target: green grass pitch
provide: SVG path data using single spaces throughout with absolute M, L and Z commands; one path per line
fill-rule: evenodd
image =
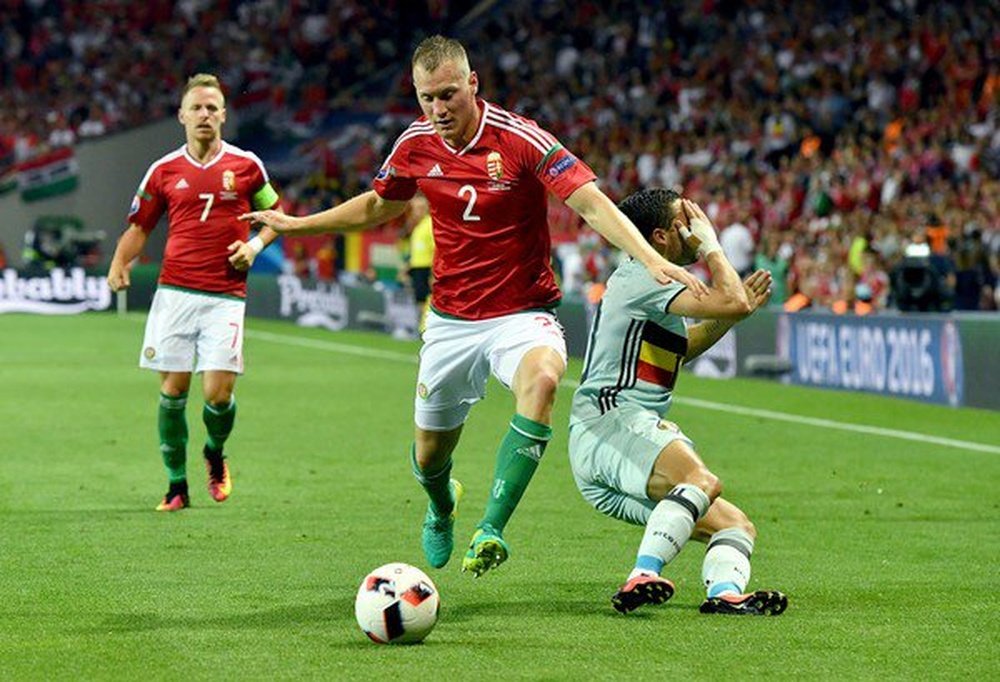
M 0 315 L 0 472 L 0 678 L 7 680 L 336 679 L 641 679 L 685 675 L 695 679 L 794 678 L 859 679 L 992 678 L 1000 621 L 996 584 L 1000 526 L 1000 415 L 746 380 L 713 381 L 681 376 L 678 396 L 986 444 L 983 451 L 730 413 L 678 401 L 671 413 L 723 481 L 726 496 L 748 512 L 760 530 L 751 586 L 784 590 L 790 597 L 789 611 L 777 618 L 724 618 L 699 615 L 701 545 L 693 542 L 667 570 L 679 589 L 673 601 L 621 617 L 608 600 L 631 566 L 641 530 L 603 518 L 584 503 L 573 485 L 566 455 L 566 420 L 572 387 L 561 389 L 555 415 L 555 438 L 507 533 L 513 554 L 506 564 L 477 581 L 460 572 L 458 556 L 443 570 L 426 569 L 418 543 L 425 501 L 407 466 L 417 345 L 378 335 L 307 330 L 277 322 L 250 320 L 236 429 L 228 445 L 235 495 L 221 506 L 208 498 L 199 452 L 203 436 L 198 392 L 189 403 L 191 509 L 171 515 L 152 512 L 166 485 L 156 441 L 157 377 L 136 367 L 143 317 L 93 314 L 69 318 Z M 428 570 L 442 594 L 441 621 L 425 643 L 414 647 L 375 646 L 357 629 L 353 614 L 354 591 L 367 571 L 389 561 L 406 561 Z M 492 383 L 487 400 L 475 407 L 454 460 L 467 494 L 457 525 L 457 542 L 464 545 L 484 507 L 495 449 L 513 409 L 509 393 Z M 581 365 L 574 360 L 566 378 L 577 379 Z

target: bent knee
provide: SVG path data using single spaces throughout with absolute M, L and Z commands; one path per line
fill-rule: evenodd
M 719 478 L 706 468 L 702 467 L 692 474 L 686 482 L 696 486 L 702 490 L 712 502 L 721 495 L 722 489 L 722 484 Z
M 757 536 L 756 527 L 744 512 L 738 508 L 732 507 L 730 518 L 725 519 L 723 525 L 727 528 L 736 528 L 746 533 L 750 538 L 755 540 Z
M 232 402 L 233 392 L 232 388 L 218 388 L 211 393 L 205 396 L 205 402 L 215 409 L 226 409 Z
M 550 368 L 546 368 L 538 372 L 535 378 L 534 383 L 535 391 L 542 395 L 554 397 L 558 389 L 562 374 Z
M 534 402 L 547 404 L 551 405 L 555 400 L 556 395 L 561 378 L 561 374 L 552 368 L 547 368 L 543 367 L 536 370 L 523 385 L 522 392 Z

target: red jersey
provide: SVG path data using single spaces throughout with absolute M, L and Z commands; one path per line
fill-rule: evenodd
M 480 101 L 480 125 L 474 137 L 464 149 L 452 149 L 435 131 L 425 116 L 418 119 L 399 137 L 373 183 L 374 190 L 386 200 L 410 200 L 418 188 L 429 199 L 435 245 L 432 305 L 439 312 L 466 319 L 484 319 L 530 309 L 555 306 L 562 297 L 550 265 L 550 237 L 546 220 L 547 210 L 546 189 L 563 201 L 579 187 L 596 179 L 592 170 L 534 122 L 484 101 Z
M 227 248 L 233 241 L 249 239 L 249 224 L 236 218 L 244 212 L 272 207 L 279 201 L 262 163 L 256 155 L 223 142 L 219 153 L 205 164 L 198 163 L 187 151 L 186 145 L 154 162 L 147 171 L 134 197 L 127 221 L 143 229 L 147 234 L 154 229 L 164 210 L 168 212 L 168 234 L 158 283 L 194 290 L 245 297 L 247 272 L 235 270 L 230 264 Z

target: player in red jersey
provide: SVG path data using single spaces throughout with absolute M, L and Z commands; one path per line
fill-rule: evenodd
M 237 409 L 233 394 L 236 378 L 243 370 L 242 350 L 247 271 L 260 251 L 278 235 L 267 227 L 251 240 L 247 224 L 237 217 L 251 208 L 272 208 L 279 200 L 258 157 L 223 141 L 220 132 L 226 117 L 224 96 L 216 76 L 201 73 L 187 80 L 177 118 L 185 129 L 186 145 L 153 163 L 141 182 L 128 215 L 129 224 L 118 243 L 109 269 L 108 284 L 116 292 L 130 285 L 129 268 L 164 212 L 169 213 L 169 230 L 159 280 L 147 321 L 139 366 L 161 372 L 159 419 L 160 451 L 170 479 L 168 490 L 157 510 L 174 512 L 189 505 L 186 471 L 186 448 L 188 433 L 185 412 L 192 371 L 201 373 L 204 399 L 203 418 L 208 434 L 203 451 L 209 478 L 209 493 L 218 503 L 227 499 L 233 486 L 222 448 L 232 429 Z
M 412 71 L 417 98 L 423 113 L 398 139 L 374 181 L 373 189 L 327 211 L 297 218 L 262 210 L 243 217 L 285 233 L 304 234 L 365 229 L 399 216 L 419 188 L 430 203 L 436 249 L 433 268 L 435 284 L 423 339 L 415 403 L 415 442 L 412 455 L 413 471 L 430 498 L 422 535 L 424 552 L 430 565 L 441 568 L 452 554 L 455 510 L 463 488 L 450 478 L 452 455 L 471 405 L 482 398 L 490 372 L 515 393 L 516 411 L 497 454 L 495 475 L 484 518 L 480 521 L 462 565 L 477 576 L 506 560 L 509 550 L 501 534 L 533 475 L 551 433 L 551 413 L 558 385 L 567 367 L 563 333 L 552 311 L 561 299 L 550 265 L 550 238 L 546 221 L 546 192 L 554 193 L 611 242 L 635 257 L 663 284 L 676 279 L 701 294 L 706 287 L 685 270 L 663 259 L 596 185 L 593 172 L 537 124 L 476 97 L 479 83 L 460 42 L 436 35 L 423 41 L 413 54 Z

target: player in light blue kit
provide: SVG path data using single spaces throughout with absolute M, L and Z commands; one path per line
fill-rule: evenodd
M 663 603 L 674 594 L 674 584 L 659 575 L 691 537 L 708 543 L 702 573 L 708 596 L 700 610 L 704 613 L 778 615 L 787 607 L 787 597 L 778 591 L 746 592 L 756 531 L 744 512 L 720 497 L 721 484 L 695 451 L 692 441 L 673 423 L 665 420 L 679 368 L 708 349 L 736 323 L 766 303 L 770 295 L 771 275 L 762 269 L 741 280 L 721 250 L 712 225 L 698 205 L 667 189 L 648 189 L 629 196 L 618 206 L 660 254 L 673 263 L 688 264 L 702 257 L 712 275 L 709 294 L 698 299 L 681 284 L 659 285 L 639 262 L 627 258 L 612 275 L 592 326 L 581 384 L 574 396 L 570 423 L 569 452 L 575 480 L 585 499 L 602 513 L 646 528 L 632 573 L 611 600 L 615 608 L 624 614 L 642 605 Z M 705 320 L 686 328 L 685 316 Z

